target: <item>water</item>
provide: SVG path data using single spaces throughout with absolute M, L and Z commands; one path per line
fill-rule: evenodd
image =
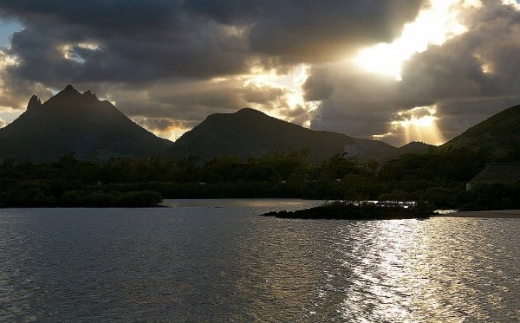
M 381 322 L 516 322 L 520 320 L 520 219 L 433 218 L 426 221 L 408 220 L 368 221 L 286 220 L 256 216 L 266 211 L 306 207 L 320 202 L 290 200 L 182 200 L 166 202 L 171 208 L 138 209 L 0 209 L 0 322 L 7 322 Z

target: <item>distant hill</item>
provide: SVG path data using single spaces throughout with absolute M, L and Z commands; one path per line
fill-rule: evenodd
M 67 154 L 75 153 L 77 158 L 85 160 L 103 161 L 113 157 L 148 157 L 156 155 L 180 159 L 192 156 L 199 156 L 203 162 L 224 155 L 233 155 L 243 159 L 251 157 L 279 152 L 286 153 L 306 150 L 311 161 L 321 161 L 345 152 L 351 157 L 358 157 L 360 161 L 376 160 L 382 162 L 409 153 L 425 153 L 433 146 L 414 142 L 399 148 L 374 140 L 354 138 L 344 134 L 324 131 L 314 131 L 288 122 L 271 117 L 257 110 L 246 108 L 230 114 L 219 113 L 208 116 L 204 121 L 182 136 L 174 143 L 157 137 L 133 122 L 108 101 L 101 101 L 91 92 L 80 93 L 70 85 L 44 103 L 35 95 L 30 99 L 27 109 L 19 118 L 0 130 L 0 159 L 13 157 L 18 160 L 25 160 L 35 162 L 49 162 Z
M 254 109 L 245 108 L 235 113 L 229 114 L 218 113 L 209 116 L 200 124 L 182 136 L 170 147 L 169 155 L 179 158 L 194 156 L 200 156 L 202 160 L 208 160 L 220 155 L 234 155 L 240 158 L 246 158 L 255 155 L 271 154 L 277 152 L 292 152 L 307 149 L 311 160 L 318 161 L 329 158 L 336 154 L 347 152 L 349 156 L 358 156 L 362 158 L 367 158 L 392 151 L 398 149 L 380 141 L 353 138 L 339 133 L 311 130 L 291 123 L 274 118 Z
M 427 153 L 432 149 L 436 147 L 436 146 L 428 144 L 421 142 L 415 142 L 415 141 L 407 144 L 403 146 L 398 148 L 398 150 L 400 154 L 416 153 Z
M 105 160 L 111 157 L 120 156 L 151 156 L 155 154 L 162 154 L 171 142 L 157 137 L 133 122 L 109 102 L 98 100 L 96 96 L 89 91 L 82 94 L 69 85 L 62 91 L 43 103 L 35 95 L 30 99 L 27 109 L 20 117 L 4 128 L 0 129 L 0 159 L 9 157 L 36 162 L 52 161 L 63 155 L 76 152 L 76 158 L 88 160 Z
M 458 136 L 449 141 L 440 147 L 443 152 L 451 149 L 458 149 L 463 148 L 473 150 L 485 150 L 496 156 L 502 156 L 514 150 L 518 150 L 520 143 L 520 105 L 507 109 L 494 115 L 486 120 L 470 128 Z

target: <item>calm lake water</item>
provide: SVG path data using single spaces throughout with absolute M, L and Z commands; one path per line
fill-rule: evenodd
M 167 200 L 168 208 L 138 209 L 0 209 L 0 322 L 338 322 L 520 322 L 520 219 L 503 219 L 433 218 L 425 221 L 410 220 L 368 221 L 289 220 L 256 216 L 267 211 L 308 207 L 322 202 L 286 200 Z

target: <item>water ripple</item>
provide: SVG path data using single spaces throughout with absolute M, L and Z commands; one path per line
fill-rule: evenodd
M 155 209 L 88 209 L 0 210 L 0 322 L 174 321 L 179 322 L 508 322 L 520 321 L 520 271 L 518 249 L 520 234 L 520 219 L 467 219 L 433 218 L 427 221 L 406 220 L 386 221 L 325 221 L 288 220 L 258 217 L 259 213 L 277 209 L 302 207 L 306 202 L 266 200 L 238 201 L 206 200 L 200 204 L 195 201 L 174 201 L 171 208 Z

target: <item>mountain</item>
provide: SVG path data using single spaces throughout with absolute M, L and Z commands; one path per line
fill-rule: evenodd
M 336 154 L 347 152 L 349 156 L 358 156 L 363 159 L 398 149 L 379 141 L 353 138 L 344 134 L 321 131 L 314 131 L 294 124 L 271 117 L 259 111 L 247 107 L 235 113 L 227 114 L 220 113 L 210 115 L 200 124 L 179 138 L 169 149 L 169 154 L 177 158 L 182 158 L 192 156 L 200 156 L 202 160 L 208 160 L 220 155 L 234 155 L 240 158 L 244 159 L 254 155 L 271 154 L 277 152 L 292 152 L 307 149 L 311 160 L 318 161 L 329 158 Z
M 381 163 L 382 164 L 389 160 L 394 159 L 406 154 L 425 154 L 437 147 L 432 145 L 421 142 L 411 142 L 407 144 L 398 148 L 377 154 L 369 157 Z
M 518 150 L 520 142 L 520 105 L 506 109 L 498 113 L 478 124 L 470 128 L 458 136 L 441 146 L 441 150 L 445 151 L 455 149 L 459 149 L 464 148 L 472 150 L 482 150 L 487 151 L 496 156 L 502 156 L 514 150 Z
M 110 157 L 121 156 L 150 156 L 163 153 L 171 142 L 157 137 L 133 122 L 108 101 L 101 101 L 91 92 L 80 93 L 69 84 L 65 89 L 43 103 L 34 95 L 30 100 L 26 111 L 10 124 L 0 130 L 0 158 L 13 157 L 17 159 L 38 162 L 52 161 L 63 155 L 75 152 L 77 158 L 88 160 L 105 160 Z
M 436 146 L 428 144 L 421 142 L 415 142 L 415 141 L 407 144 L 398 148 L 397 152 L 398 151 L 400 155 L 405 154 L 427 153 L 432 149 L 436 147 Z

